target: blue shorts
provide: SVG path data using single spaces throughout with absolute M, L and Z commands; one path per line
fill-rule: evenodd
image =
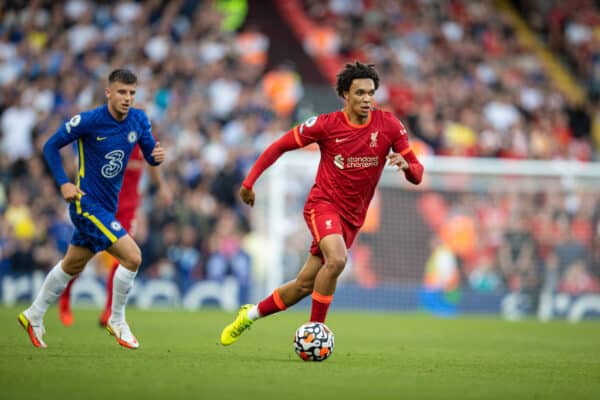
M 95 253 L 105 250 L 111 246 L 120 238 L 128 233 L 117 220 L 114 214 L 93 203 L 87 202 L 77 202 L 80 204 L 75 203 L 71 203 L 69 207 L 70 216 L 75 228 L 71 241 L 72 245 L 88 248 Z

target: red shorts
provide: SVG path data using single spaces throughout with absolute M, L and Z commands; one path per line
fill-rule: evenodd
M 133 222 L 135 218 L 136 208 L 128 207 L 122 207 L 124 208 L 119 207 L 116 214 L 116 218 L 124 229 L 131 235 L 131 230 Z
M 333 234 L 339 234 L 343 236 L 347 249 L 349 249 L 354 241 L 361 227 L 356 227 L 350 224 L 342 218 L 336 208 L 330 204 L 326 203 L 311 203 L 306 206 L 304 210 L 304 217 L 308 227 L 313 237 L 310 249 L 310 253 L 316 256 L 322 255 L 319 245 L 320 240 L 326 236 Z

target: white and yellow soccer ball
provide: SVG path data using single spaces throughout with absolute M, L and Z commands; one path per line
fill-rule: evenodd
M 334 335 L 332 330 L 328 328 L 325 324 L 317 322 L 309 322 L 300 326 L 296 331 L 294 338 L 294 348 L 299 357 L 305 361 L 322 361 L 330 357 L 334 349 Z

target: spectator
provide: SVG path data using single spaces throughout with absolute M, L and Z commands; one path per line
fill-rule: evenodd
M 209 255 L 206 264 L 206 278 L 210 280 L 221 282 L 228 276 L 233 276 L 237 281 L 239 285 L 239 300 L 240 304 L 248 303 L 249 287 L 251 279 L 251 259 L 242 247 L 241 238 L 242 234 L 236 218 L 232 212 L 226 211 L 218 221 L 213 234 L 209 241 Z
M 19 158 L 27 159 L 33 155 L 33 140 L 32 135 L 34 126 L 36 122 L 36 115 L 35 111 L 29 103 L 25 101 L 24 97 L 22 94 L 15 104 L 8 107 L 2 114 L 0 120 L 0 124 L 2 135 L 2 139 L 0 143 L 0 152 L 7 155 L 13 161 Z
M 271 106 L 277 115 L 281 117 L 289 117 L 294 110 L 303 93 L 303 89 L 300 76 L 294 69 L 293 65 L 288 62 L 279 65 L 276 69 L 266 73 L 262 81 L 262 87 L 264 93 L 270 101 Z
M 493 256 L 490 254 L 484 254 L 480 257 L 479 261 L 468 277 L 471 288 L 479 292 L 487 293 L 491 292 L 495 292 L 502 287 L 502 280 L 500 275 L 496 269 L 493 260 Z
M 588 272 L 583 261 L 577 261 L 567 267 L 564 276 L 560 281 L 559 288 L 561 292 L 573 295 L 578 295 L 588 293 L 600 293 L 600 284 L 599 280 Z

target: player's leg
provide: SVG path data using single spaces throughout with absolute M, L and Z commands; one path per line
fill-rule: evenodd
M 336 209 L 326 204 L 307 203 L 304 212 L 304 218 L 313 237 L 309 258 L 295 280 L 289 282 L 276 289 L 273 293 L 262 301 L 257 306 L 251 305 L 246 305 L 242 307 L 236 319 L 221 332 L 221 344 L 226 345 L 231 344 L 238 340 L 239 336 L 252 324 L 254 320 L 286 309 L 311 293 L 315 296 L 313 289 L 316 277 L 323 264 L 323 255 L 319 245 L 322 241 L 323 236 L 337 236 L 339 241 L 344 244 L 342 223 Z M 330 255 L 337 258 L 332 260 L 334 266 L 338 266 L 337 255 L 333 250 Z
M 99 319 L 99 323 L 101 327 L 106 327 L 106 326 L 111 315 L 112 308 L 113 288 L 114 277 L 116 272 L 119 265 L 119 262 L 116 258 L 112 257 L 113 258 L 110 270 L 107 276 L 106 287 L 106 301 L 104 309 Z
M 342 235 L 335 234 L 324 237 L 320 242 L 320 248 L 325 258 L 325 263 L 322 268 L 318 271 L 314 284 L 314 289 L 312 295 L 312 304 L 310 322 L 324 322 L 336 288 L 338 277 L 342 272 L 346 264 L 347 258 L 347 251 L 346 244 Z
M 302 268 L 295 279 L 288 282 L 276 289 L 273 293 L 257 305 L 257 315 L 255 319 L 259 317 L 263 317 L 285 309 L 295 304 L 313 292 L 314 283 L 318 272 L 323 264 L 321 257 L 310 254 Z
M 314 238 L 311 254 L 322 255 L 325 262 L 316 275 L 312 297 L 312 304 L 310 321 L 319 322 L 324 322 L 335 291 L 338 277 L 345 267 L 347 259 L 347 251 L 358 231 L 342 219 L 335 208 L 327 204 L 312 203 L 305 206 L 305 218 Z M 318 249 L 314 249 L 315 243 L 318 243 Z
M 113 286 L 114 277 L 119 265 L 119 260 L 113 256 L 113 258 L 110 270 L 107 276 L 106 287 L 106 301 L 104 309 L 99 319 L 99 323 L 101 327 L 106 327 L 112 312 Z M 115 217 L 121 224 L 124 230 L 129 233 L 132 238 L 135 233 L 135 222 L 136 207 L 128 204 L 119 204 L 116 216 Z
M 73 324 L 74 320 L 70 305 L 71 295 L 71 289 L 74 282 L 77 278 L 77 275 L 73 275 L 73 277 L 68 283 L 58 300 L 59 320 L 66 326 L 70 326 Z M 74 256 L 72 252 L 70 257 L 74 259 L 75 255 Z M 78 245 L 73 247 L 79 247 Z M 87 250 L 86 248 L 82 247 L 82 248 Z M 84 266 L 81 270 L 86 266 Z
M 229 345 L 237 341 L 242 333 L 249 328 L 256 319 L 263 317 L 282 311 L 295 304 L 305 297 L 312 293 L 314 281 L 318 271 L 322 264 L 321 257 L 310 254 L 308 258 L 298 275 L 295 279 L 284 284 L 275 290 L 268 296 L 256 305 L 249 304 L 242 306 L 235 320 L 224 328 L 221 334 L 221 343 L 224 345 Z
M 139 347 L 139 343 L 131 331 L 125 319 L 125 309 L 129 294 L 133 286 L 134 280 L 141 262 L 141 252 L 138 246 L 135 242 L 129 235 L 124 235 L 107 250 L 109 253 L 119 260 L 119 264 L 114 275 L 113 284 L 113 294 L 112 301 L 111 316 L 107 324 L 107 329 L 116 339 L 119 344 L 128 348 L 135 349 Z
M 44 331 L 43 318 L 50 304 L 54 303 L 63 291 L 72 277 L 82 271 L 89 260 L 93 257 L 94 253 L 89 248 L 74 245 L 70 245 L 63 260 L 59 261 L 50 271 L 46 277 L 39 292 L 31 306 L 19 315 L 18 321 L 28 333 L 33 345 L 37 347 L 46 347 L 42 338 Z

